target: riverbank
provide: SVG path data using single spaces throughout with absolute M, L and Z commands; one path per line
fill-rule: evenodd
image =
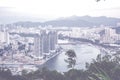
M 101 49 L 101 51 L 103 51 L 105 53 L 110 54 L 111 52 L 114 53 L 120 49 L 120 45 L 112 44 L 113 45 L 109 44 L 105 44 L 97 42 L 91 40 L 80 38 L 69 38 L 69 41 L 75 42 L 77 44 L 82 43 L 80 42 L 90 44 L 95 46 Z
M 68 44 L 70 45 L 61 45 L 63 49 L 68 50 L 69 49 L 73 49 L 75 52 L 77 56 L 76 59 L 77 62 L 76 63 L 75 69 L 85 69 L 85 65 L 87 61 L 89 63 L 94 59 L 96 59 L 97 55 L 100 54 L 100 50 L 97 48 L 93 46 L 87 45 L 89 44 L 81 43 L 83 44 L 73 45 Z M 67 65 L 69 65 L 64 61 L 67 57 L 65 54 L 65 52 L 62 52 L 62 53 L 53 58 L 43 65 L 43 67 L 46 67 L 51 70 L 56 70 L 60 72 L 64 72 L 68 71 Z

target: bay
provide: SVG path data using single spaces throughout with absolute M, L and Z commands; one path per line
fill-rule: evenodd
M 92 45 L 86 44 L 85 44 L 69 45 L 71 44 L 67 45 L 61 45 L 62 48 L 66 50 L 71 49 L 73 49 L 75 52 L 77 56 L 76 59 L 76 64 L 74 68 L 79 69 L 85 69 L 85 65 L 87 61 L 89 64 L 92 60 L 96 58 L 99 53 L 100 55 L 100 49 L 99 48 Z M 44 67 L 46 67 L 51 70 L 56 70 L 60 72 L 65 72 L 69 70 L 67 67 L 68 63 L 67 64 L 64 60 L 68 57 L 65 55 L 65 52 L 63 52 L 61 53 L 52 59 L 48 61 L 48 62 L 44 64 Z

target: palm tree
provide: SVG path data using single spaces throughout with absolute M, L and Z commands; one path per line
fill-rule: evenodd
M 89 80 L 111 80 L 111 79 L 107 73 L 102 69 L 98 67 L 95 65 L 94 66 L 94 67 L 96 71 L 97 72 L 91 72 L 93 73 L 89 76 Z

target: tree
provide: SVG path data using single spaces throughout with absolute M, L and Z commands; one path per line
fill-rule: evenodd
M 111 80 L 111 79 L 107 73 L 102 69 L 98 67 L 95 65 L 94 66 L 94 70 L 95 68 L 96 72 L 92 72 L 90 75 L 90 76 L 87 77 L 91 80 Z
M 65 78 L 65 80 L 88 80 L 88 72 L 83 70 L 71 69 L 67 72 L 64 72 Z
M 48 71 L 43 79 L 45 80 L 65 80 L 63 75 L 55 70 L 56 71 Z M 46 79 L 46 78 L 47 78 L 48 79 Z
M 118 54 L 113 55 L 109 54 L 107 54 L 103 56 L 99 55 L 98 55 L 96 60 L 95 60 L 91 63 L 88 65 L 88 70 L 91 74 L 92 73 L 89 77 L 90 80 L 120 80 L 120 75 L 119 77 L 120 71 L 120 65 L 119 60 L 120 56 L 118 56 Z
M 100 0 L 96 0 L 96 2 L 102 1 Z M 104 0 L 104 1 L 105 1 L 106 0 Z
M 74 50 L 71 49 L 69 50 L 65 53 L 68 57 L 73 58 L 77 57 L 76 56 L 76 54 Z
M 76 54 L 74 50 L 71 49 L 69 50 L 64 54 L 68 56 L 67 60 L 66 58 L 65 61 L 66 62 L 68 63 L 67 67 L 70 68 L 74 68 L 74 67 L 76 63 Z

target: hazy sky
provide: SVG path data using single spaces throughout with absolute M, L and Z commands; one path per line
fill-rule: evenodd
M 7 16 L 10 14 L 7 14 L 8 11 L 12 13 L 24 15 L 31 16 L 38 18 L 51 18 L 66 17 L 74 15 L 81 16 L 87 15 L 96 16 L 104 16 L 115 17 L 119 17 L 120 19 L 120 0 L 105 0 L 105 1 L 103 0 L 99 2 L 97 2 L 94 0 L 0 0 L 0 15 L 5 15 L 5 11 Z

